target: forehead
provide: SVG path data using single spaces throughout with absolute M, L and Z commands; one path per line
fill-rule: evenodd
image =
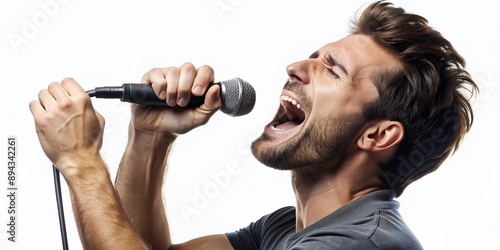
M 383 48 L 373 41 L 369 36 L 358 34 L 353 34 L 345 37 L 340 40 L 325 45 L 318 50 L 320 57 L 323 56 L 329 55 L 345 67 L 351 77 L 355 78 L 367 76 L 376 70 L 402 69 L 402 64 L 396 55 Z

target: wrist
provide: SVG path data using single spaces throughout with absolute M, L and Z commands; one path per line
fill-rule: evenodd
M 167 132 L 161 132 L 146 130 L 139 129 L 130 124 L 129 127 L 129 140 L 128 144 L 135 150 L 141 152 L 150 152 L 153 150 L 163 149 L 167 150 L 177 137 L 175 134 Z
M 116 177 L 115 186 L 124 199 L 129 196 L 134 196 L 136 198 L 144 196 L 145 193 L 153 195 L 150 191 L 140 191 L 139 189 L 160 191 L 166 167 L 168 154 L 176 138 L 175 135 L 167 133 L 159 133 L 134 129 L 132 125 L 129 128 L 129 137 L 127 146 L 125 151 Z M 133 187 L 134 191 L 129 191 L 130 187 Z
M 109 178 L 109 174 L 106 166 L 104 162 L 99 153 L 82 155 L 78 157 L 69 157 L 63 158 L 56 162 L 55 165 L 63 176 L 70 187 L 83 183 L 83 185 L 87 185 L 89 181 L 94 180 L 98 181 L 103 177 Z

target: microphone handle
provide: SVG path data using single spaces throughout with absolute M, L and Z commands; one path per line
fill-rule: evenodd
M 139 104 L 167 107 L 166 101 L 158 98 L 155 93 L 151 85 L 147 84 L 141 84 L 127 83 L 119 87 L 101 87 L 95 88 L 95 98 L 113 98 L 111 99 L 119 98 L 123 102 L 127 102 Z M 204 103 L 205 95 L 201 96 L 196 96 L 192 95 L 186 107 L 189 108 L 195 108 L 200 106 Z M 215 84 L 212 83 L 208 86 L 210 87 Z M 221 83 L 214 83 L 217 84 Z

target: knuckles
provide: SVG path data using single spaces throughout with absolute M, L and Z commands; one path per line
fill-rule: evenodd
M 205 72 L 205 71 L 213 75 L 214 73 L 214 71 L 212 67 L 208 65 L 203 65 L 199 67 L 198 70 L 199 71 L 201 71 Z
M 188 73 L 196 73 L 196 69 L 194 65 L 193 64 L 189 62 L 187 62 L 183 63 L 179 68 L 180 68 L 180 71 L 184 71 Z
M 160 68 L 156 67 L 158 68 L 153 68 L 145 74 L 154 75 L 163 75 L 163 73 L 162 68 Z
M 61 86 L 62 84 L 63 86 L 69 83 L 75 83 L 73 82 L 77 83 L 76 82 L 73 78 L 69 77 L 64 78 L 61 82 Z
M 68 111 L 72 109 L 74 105 L 72 101 L 68 98 L 59 98 L 57 101 L 57 105 L 59 110 L 64 111 Z

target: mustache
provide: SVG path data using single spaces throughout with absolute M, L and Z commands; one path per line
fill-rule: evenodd
M 299 81 L 294 79 L 288 78 L 284 85 L 283 89 L 286 90 L 293 92 L 297 94 L 300 94 L 297 92 L 304 93 L 305 96 L 305 92 L 302 87 L 300 82 Z

